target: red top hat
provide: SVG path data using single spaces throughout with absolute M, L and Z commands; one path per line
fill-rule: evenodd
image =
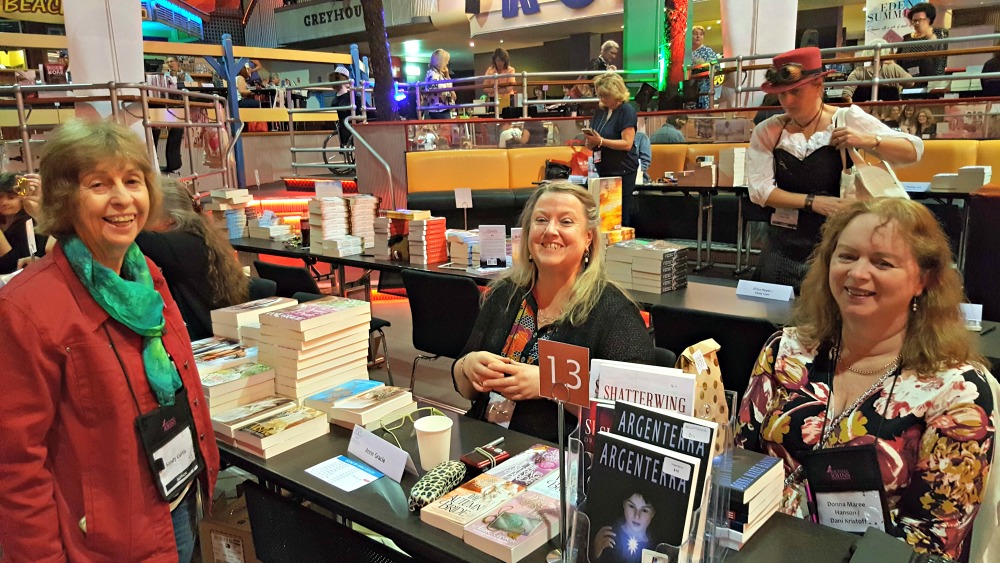
M 789 51 L 773 58 L 772 68 L 767 70 L 766 81 L 761 85 L 761 90 L 769 94 L 775 94 L 789 90 L 807 82 L 819 79 L 835 71 L 824 71 L 819 49 L 815 47 L 805 47 Z

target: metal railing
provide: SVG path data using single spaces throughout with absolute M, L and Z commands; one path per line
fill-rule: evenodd
M 231 121 L 226 99 L 215 95 L 150 85 L 145 83 L 112 83 L 47 85 L 17 85 L 0 88 L 0 97 L 12 97 L 15 103 L 25 171 L 29 173 L 35 172 L 31 146 L 32 131 L 50 127 L 28 124 L 35 105 L 54 105 L 58 107 L 78 103 L 110 103 L 110 118 L 127 125 L 131 119 L 139 119 L 143 125 L 147 150 L 151 160 L 155 162 L 156 152 L 152 134 L 152 128 L 215 128 L 223 132 Z M 190 174 L 179 179 L 193 183 L 196 192 L 198 179 L 220 175 L 225 188 L 236 184 L 234 170 L 229 166 L 242 128 L 231 136 L 219 169 L 203 173 L 195 173 L 193 143 L 188 143 L 188 163 Z M 152 121 L 150 109 L 172 108 L 185 110 L 184 120 L 180 122 Z M 214 110 L 214 120 L 192 122 L 192 101 L 199 104 L 207 103 L 212 105 L 197 108 Z M 140 103 L 141 115 L 134 114 L 126 105 Z M 74 91 L 88 91 L 87 95 L 77 96 Z M 152 93 L 164 94 L 164 97 L 151 96 Z M 53 96 L 61 93 L 66 95 Z
M 343 111 L 350 111 L 350 118 L 359 116 L 357 99 L 362 99 L 360 116 L 362 121 L 367 120 L 367 112 L 372 109 L 363 103 L 365 93 L 372 90 L 364 85 L 356 85 L 352 80 L 308 84 L 294 89 L 300 92 L 316 92 L 335 92 L 342 86 L 349 85 L 350 101 L 348 105 L 313 108 L 294 108 L 292 101 L 293 90 L 286 91 L 286 108 L 288 108 L 288 127 L 290 135 L 291 169 L 297 175 L 299 169 L 316 168 L 330 169 L 335 168 L 356 170 L 356 164 L 353 160 L 354 147 L 341 147 L 331 148 L 327 146 L 335 133 L 328 136 L 322 147 L 299 147 L 296 142 L 295 119 L 297 115 L 329 113 L 337 113 Z M 318 153 L 323 155 L 323 162 L 299 162 L 298 154 Z M 330 163 L 328 154 L 344 154 L 345 162 Z M 345 123 L 341 122 L 337 127 L 345 127 Z

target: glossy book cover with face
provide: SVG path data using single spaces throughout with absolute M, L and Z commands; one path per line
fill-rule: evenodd
M 527 491 L 489 511 L 483 516 L 465 527 L 465 542 L 470 545 L 504 561 L 516 561 L 524 557 L 558 534 L 559 530 L 559 501 L 543 494 Z

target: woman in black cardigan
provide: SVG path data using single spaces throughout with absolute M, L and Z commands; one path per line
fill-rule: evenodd
M 0 173 L 0 274 L 7 274 L 17 270 L 20 261 L 31 256 L 27 223 L 33 221 L 24 207 L 23 196 L 18 194 L 18 176 L 12 173 Z M 47 237 L 35 234 L 36 252 L 38 256 L 44 255 Z M 37 189 L 38 184 L 37 177 L 33 175 L 28 183 L 28 190 Z
M 617 287 L 609 282 L 605 272 L 597 206 L 589 192 L 564 180 L 541 186 L 527 202 L 519 224 L 524 232 L 519 252 L 509 273 L 492 284 L 472 333 L 461 356 L 451 367 L 459 391 L 474 404 L 468 415 L 551 441 L 557 440 L 555 403 L 539 397 L 538 340 L 550 340 L 588 347 L 592 358 L 641 363 L 653 363 L 653 342 L 645 328 L 637 306 Z M 571 428 L 575 423 L 571 416 L 567 424 Z

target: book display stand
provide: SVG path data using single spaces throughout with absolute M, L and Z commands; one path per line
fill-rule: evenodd
M 654 556 L 653 561 L 667 563 L 722 563 L 728 550 L 719 544 L 717 530 L 726 526 L 731 481 L 733 448 L 736 418 L 736 392 L 727 391 L 726 395 L 730 416 L 728 423 L 719 425 L 718 440 L 722 450 L 712 458 L 712 469 L 710 481 L 706 485 L 697 508 L 692 511 L 690 530 L 685 539 L 677 545 L 659 543 L 653 548 L 660 556 Z M 590 516 L 595 511 L 587 503 L 591 485 L 587 480 L 592 460 L 584 450 L 581 438 L 586 417 L 581 417 L 579 426 L 570 434 L 566 446 L 569 465 L 561 465 L 560 470 L 566 472 L 566 486 L 569 491 L 566 496 L 565 519 L 566 524 L 562 550 L 554 550 L 546 559 L 550 562 L 598 563 L 599 559 L 592 557 L 591 543 L 597 530 L 592 531 Z M 644 561 L 640 548 L 635 555 L 635 561 Z M 595 488 L 608 484 L 594 483 Z M 626 542 L 625 538 L 616 538 L 621 542 Z

